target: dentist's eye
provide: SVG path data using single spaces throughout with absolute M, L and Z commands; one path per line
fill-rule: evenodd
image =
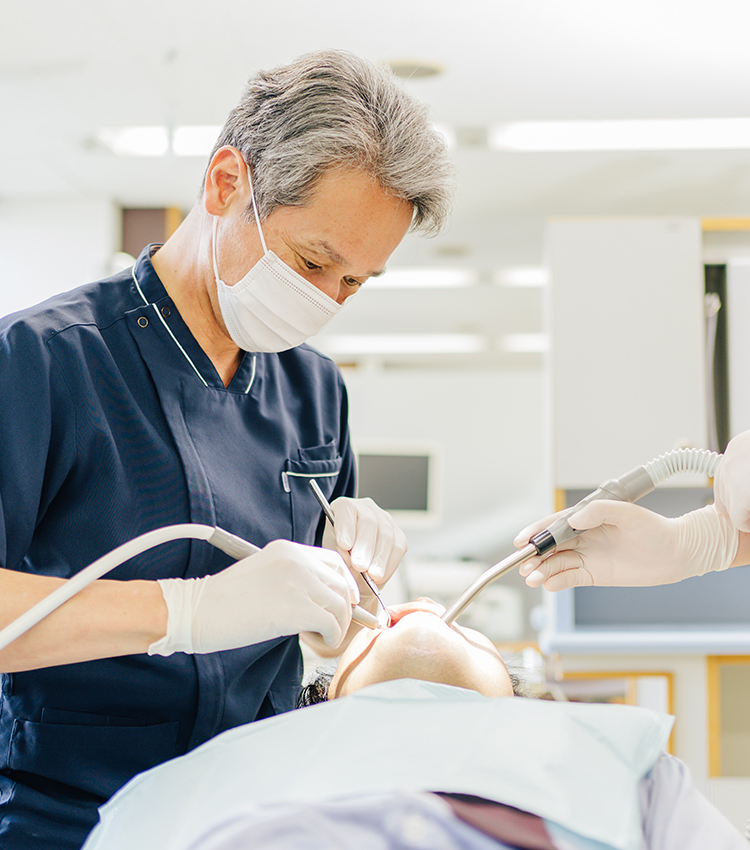
M 354 287 L 358 288 L 362 286 L 362 282 L 359 281 L 353 278 L 344 278 L 345 284 L 350 287 Z
M 320 270 L 321 266 L 317 265 L 314 263 L 308 260 L 303 258 L 303 263 L 308 270 Z

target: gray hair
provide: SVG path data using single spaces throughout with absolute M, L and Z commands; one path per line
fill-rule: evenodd
M 373 177 L 386 191 L 413 204 L 412 230 L 434 235 L 444 226 L 451 209 L 454 186 L 454 171 L 444 140 L 429 121 L 427 107 L 410 95 L 388 68 L 373 64 L 344 51 L 328 50 L 304 55 L 291 64 L 257 74 L 249 80 L 239 104 L 232 110 L 211 155 L 227 144 L 238 149 L 252 169 L 254 191 L 260 217 L 264 219 L 278 207 L 305 204 L 323 173 L 334 167 L 356 167 Z

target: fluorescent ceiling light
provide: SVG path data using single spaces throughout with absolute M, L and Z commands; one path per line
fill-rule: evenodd
M 97 134 L 97 138 L 114 153 L 121 156 L 137 156 L 156 157 L 165 155 L 169 148 L 169 142 L 167 128 L 159 126 L 133 126 L 135 127 L 112 128 L 103 128 Z
M 545 267 L 539 266 L 516 266 L 497 270 L 494 275 L 494 279 L 497 284 L 514 287 L 522 287 L 526 288 L 535 287 L 543 287 L 548 283 L 549 279 L 548 271 Z
M 490 129 L 489 144 L 494 149 L 512 151 L 596 151 L 750 149 L 750 118 L 713 118 L 707 119 L 607 120 L 599 121 L 532 121 L 500 124 Z
M 110 128 L 103 128 L 97 134 L 97 139 L 117 155 L 124 156 L 163 156 L 171 152 L 176 156 L 196 156 L 207 157 L 213 148 L 221 129 L 220 125 L 184 125 L 175 128 L 170 142 L 170 135 L 167 126 L 149 126 Z
M 548 346 L 548 340 L 546 334 L 536 333 L 528 333 L 524 334 L 509 334 L 500 338 L 499 342 L 501 350 L 511 353 L 541 353 L 546 351 Z
M 397 289 L 420 288 L 442 288 L 463 287 L 475 284 L 477 280 L 477 275 L 475 271 L 464 269 L 432 268 L 401 268 L 387 270 L 382 276 L 369 279 L 366 284 L 366 288 L 386 288 Z
M 316 343 L 321 349 L 331 354 L 363 355 L 368 354 L 412 354 L 477 353 L 486 349 L 484 337 L 473 334 L 442 334 L 401 335 L 393 334 L 383 335 L 369 334 L 367 335 L 334 335 L 319 338 Z
M 218 125 L 195 125 L 191 126 L 176 126 L 173 137 L 172 150 L 175 156 L 207 156 L 211 153 L 222 128 Z

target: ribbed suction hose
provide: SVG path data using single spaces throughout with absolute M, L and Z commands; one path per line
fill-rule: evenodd
M 683 448 L 661 455 L 644 466 L 644 468 L 651 478 L 656 486 L 674 475 L 682 472 L 703 473 L 712 478 L 723 455 L 708 450 Z
M 581 533 L 570 526 L 568 519 L 574 514 L 593 501 L 604 499 L 635 502 L 654 490 L 656 486 L 675 474 L 682 472 L 702 473 L 712 477 L 721 459 L 721 455 L 707 450 L 699 449 L 676 449 L 658 457 L 643 466 L 636 467 L 620 478 L 604 482 L 594 491 L 565 512 L 546 529 L 533 537 L 530 541 L 540 555 L 551 551 L 556 545 Z
M 659 456 L 645 465 L 634 468 L 619 479 L 604 482 L 597 489 L 562 514 L 546 529 L 533 536 L 525 547 L 489 569 L 475 580 L 446 611 L 442 618 L 447 623 L 452 623 L 483 589 L 504 574 L 532 557 L 549 553 L 559 544 L 582 533 L 570 525 L 568 520 L 574 514 L 593 501 L 604 499 L 634 502 L 653 490 L 658 485 L 675 474 L 682 472 L 703 473 L 710 477 L 714 475 L 722 456 L 714 452 L 701 449 L 678 449 Z

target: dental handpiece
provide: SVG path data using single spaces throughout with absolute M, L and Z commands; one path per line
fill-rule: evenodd
M 704 473 L 712 477 L 721 458 L 719 454 L 705 450 L 695 449 L 678 449 L 655 458 L 647 464 L 633 469 L 620 478 L 606 481 L 572 507 L 560 514 L 552 524 L 531 538 L 528 544 L 515 553 L 491 567 L 471 584 L 446 611 L 441 619 L 450 625 L 488 584 L 534 556 L 541 556 L 551 552 L 561 543 L 579 535 L 583 531 L 574 528 L 567 519 L 592 502 L 598 500 L 614 500 L 633 503 L 653 491 L 657 485 L 678 472 L 689 472 Z
M 332 528 L 335 528 L 335 517 L 331 507 L 315 479 L 309 479 L 309 485 Z M 352 619 L 359 623 L 370 628 L 380 628 L 380 624 L 377 618 L 368 612 L 360 606 L 355 606 Z M 391 618 L 389 610 L 382 600 L 377 588 L 365 571 L 360 573 L 363 580 L 376 598 L 386 615 L 387 626 L 390 627 L 391 623 Z M 362 614 L 366 614 L 372 619 L 367 622 L 362 618 Z M 375 625 L 370 624 L 373 620 Z

